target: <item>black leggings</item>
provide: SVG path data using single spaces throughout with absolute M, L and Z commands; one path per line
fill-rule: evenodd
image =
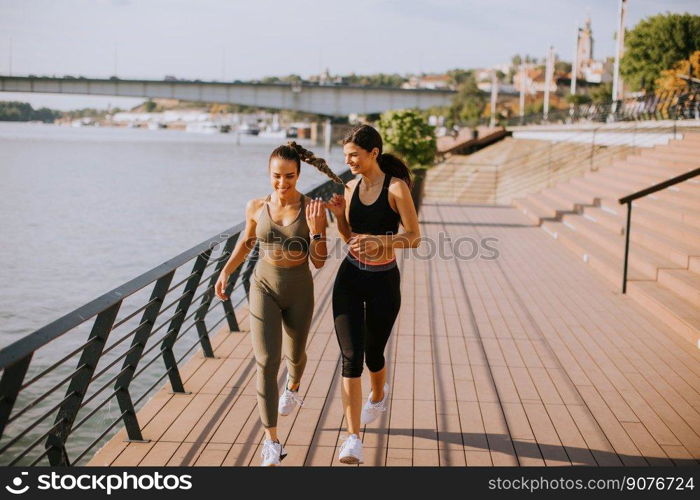
M 385 365 L 384 350 L 400 308 L 401 299 L 400 290 L 400 274 L 397 266 L 383 271 L 368 271 L 359 269 L 346 258 L 341 264 L 336 277 L 333 290 L 333 311 L 336 334 L 342 354 L 342 376 L 352 378 L 361 376 L 363 369 L 363 356 L 370 371 L 378 373 Z

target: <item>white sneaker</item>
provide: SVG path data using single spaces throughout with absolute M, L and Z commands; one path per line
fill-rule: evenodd
M 339 454 L 339 462 L 347 464 L 363 464 L 363 452 L 362 443 L 357 434 L 350 434 L 342 444 Z
M 386 411 L 386 403 L 388 399 L 389 385 L 385 383 L 384 388 L 384 396 L 382 400 L 376 403 L 372 402 L 372 392 L 371 390 L 366 402 L 363 407 L 361 415 L 361 424 L 364 425 L 371 423 L 377 419 L 381 414 L 381 413 Z
M 296 406 L 303 406 L 303 401 L 298 395 L 298 391 L 293 391 L 289 390 L 285 384 L 285 389 L 279 399 L 278 408 L 278 413 L 283 416 L 289 415 Z
M 260 466 L 274 466 L 279 465 L 281 461 L 286 457 L 287 453 L 280 443 L 267 439 L 264 442 L 261 454 L 263 460 Z

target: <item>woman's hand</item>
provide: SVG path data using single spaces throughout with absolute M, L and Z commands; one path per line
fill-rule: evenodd
M 327 223 L 325 208 L 326 204 L 320 199 L 315 199 L 306 204 L 306 220 L 311 234 L 324 234 L 326 229 Z
M 343 216 L 345 209 L 345 198 L 341 195 L 334 193 L 330 200 L 326 204 L 326 206 L 336 218 L 340 218 Z
M 353 234 L 353 235 L 348 242 L 350 249 L 356 254 L 364 258 L 371 258 L 379 256 L 383 247 L 383 243 L 381 239 L 374 235 L 362 234 Z
M 219 276 L 215 285 L 215 292 L 217 297 L 222 300 L 228 300 L 229 296 L 225 295 L 225 291 L 230 275 L 224 274 L 226 273 L 221 272 Z

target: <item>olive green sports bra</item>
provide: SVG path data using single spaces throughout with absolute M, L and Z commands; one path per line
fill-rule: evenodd
M 302 194 L 299 213 L 295 220 L 289 224 L 284 226 L 278 224 L 273 221 L 270 215 L 268 202 L 270 201 L 271 195 L 267 195 L 256 228 L 256 235 L 262 251 L 271 251 L 281 249 L 287 251 L 299 251 L 308 253 L 310 243 L 309 228 L 306 221 L 305 210 L 306 197 Z

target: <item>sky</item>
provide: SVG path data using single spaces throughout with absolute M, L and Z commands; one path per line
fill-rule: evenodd
M 66 75 L 105 78 L 115 75 L 123 79 L 163 79 L 166 75 L 201 80 L 244 80 L 296 73 L 306 78 L 327 68 L 333 74 L 402 73 L 443 72 L 449 69 L 486 67 L 510 61 L 514 53 L 543 57 L 550 44 L 564 61 L 573 59 L 575 27 L 591 16 L 595 59 L 613 56 L 618 0 L 423 0 L 251 0 L 0 0 L 0 75 Z M 18 100 L 59 109 L 82 107 L 132 106 L 141 100 L 96 97 L 78 97 L 31 94 L 0 93 L 0 100 Z M 665 12 L 687 12 L 700 15 L 700 0 L 628 0 L 627 28 L 652 15 Z

